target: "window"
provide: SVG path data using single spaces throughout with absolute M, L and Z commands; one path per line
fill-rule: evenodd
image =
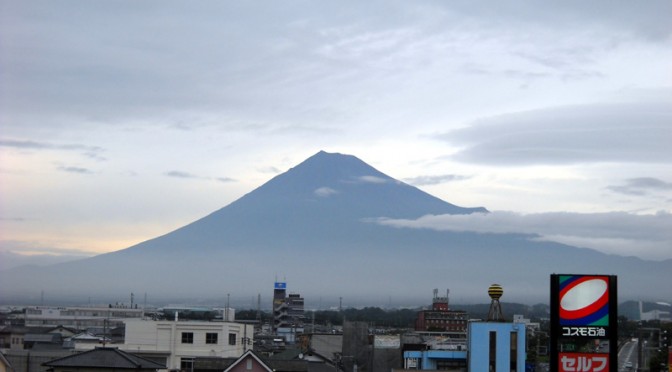
M 184 344 L 193 344 L 193 332 L 182 332 L 181 337 L 181 342 Z
M 217 344 L 218 342 L 218 334 L 216 333 L 206 333 L 206 344 Z
M 193 371 L 194 359 L 195 358 L 181 358 L 180 361 L 180 370 L 182 371 L 189 372 Z
M 234 333 L 229 333 L 229 345 L 236 345 L 236 334 Z

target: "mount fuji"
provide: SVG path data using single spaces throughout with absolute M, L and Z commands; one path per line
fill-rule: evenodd
M 71 300 L 125 298 L 131 293 L 147 293 L 150 299 L 193 301 L 225 297 L 227 293 L 252 305 L 258 293 L 269 299 L 275 279 L 287 280 L 289 291 L 303 294 L 307 305 L 336 303 L 341 296 L 349 305 L 404 304 L 426 303 L 433 288 L 451 288 L 451 300 L 459 302 L 487 302 L 487 287 L 493 283 L 502 284 L 505 291 L 503 300 L 525 302 L 547 302 L 549 297 L 549 274 L 557 273 L 615 274 L 619 276 L 619 298 L 671 298 L 669 285 L 672 281 L 670 262 L 658 262 L 605 254 L 593 250 L 534 240 L 532 235 L 514 234 L 486 234 L 389 227 L 376 222 L 381 218 L 415 219 L 426 215 L 488 213 L 484 207 L 464 208 L 446 202 L 382 173 L 352 155 L 319 152 L 225 207 L 179 229 L 122 250 L 93 257 L 44 267 L 21 267 L 0 272 L 0 297 L 5 301 L 14 300 L 33 301 L 46 291 L 50 299 Z

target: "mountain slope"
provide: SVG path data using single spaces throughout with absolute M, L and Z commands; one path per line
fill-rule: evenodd
M 0 273 L 0 293 L 3 299 L 27 295 L 36 298 L 44 290 L 52 296 L 68 296 L 81 299 L 106 296 L 127 296 L 129 292 L 149 293 L 150 298 L 221 298 L 226 293 L 241 296 L 270 295 L 274 279 L 279 275 L 287 278 L 290 288 L 303 294 L 309 303 L 317 298 L 334 300 L 341 296 L 367 304 L 386 303 L 390 297 L 406 301 L 426 301 L 426 294 L 432 287 L 448 287 L 458 300 L 483 302 L 488 285 L 497 281 L 505 286 L 507 300 L 544 302 L 548 296 L 548 277 L 553 272 L 618 274 L 621 294 L 632 296 L 671 296 L 669 287 L 661 292 L 656 284 L 672 282 L 671 264 L 601 254 L 595 251 L 552 243 L 531 241 L 529 236 L 510 234 L 480 234 L 392 228 L 376 224 L 373 219 L 380 217 L 413 219 L 427 214 L 461 214 L 487 211 L 483 208 L 462 208 L 441 200 L 381 173 L 353 156 L 320 152 L 223 208 L 182 228 L 123 250 L 73 262 L 32 270 L 10 270 Z

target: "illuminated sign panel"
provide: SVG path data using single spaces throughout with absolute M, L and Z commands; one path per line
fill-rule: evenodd
M 286 282 L 275 282 L 274 290 L 275 289 L 286 289 Z
M 609 354 L 572 353 L 559 353 L 559 372 L 609 372 Z
M 609 284 L 608 277 L 600 276 L 581 276 L 577 275 L 569 276 L 559 276 L 560 285 L 559 302 L 559 316 L 560 324 L 566 326 L 609 326 Z
M 610 371 L 617 367 L 617 277 L 610 275 L 586 275 L 552 274 L 551 282 L 551 371 L 555 372 L 560 371 Z

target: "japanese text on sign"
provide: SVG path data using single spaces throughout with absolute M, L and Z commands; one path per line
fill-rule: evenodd
M 602 327 L 561 327 L 562 336 L 570 337 L 574 336 L 575 337 L 606 337 L 606 329 Z
M 609 371 L 609 358 L 607 354 L 597 354 L 575 353 L 561 353 L 559 360 L 559 372 L 598 372 L 602 371 L 606 372 Z

